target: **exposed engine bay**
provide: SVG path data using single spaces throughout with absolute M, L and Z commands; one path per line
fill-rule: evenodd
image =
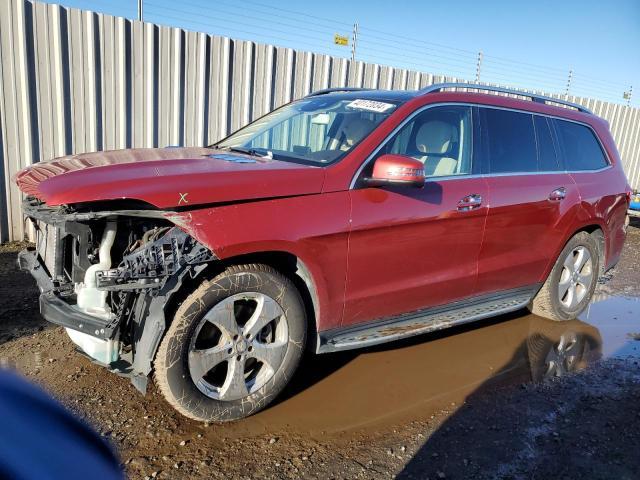
M 154 352 L 166 325 L 164 313 L 170 298 L 186 280 L 194 279 L 216 258 L 209 249 L 168 220 L 170 213 L 152 209 L 114 209 L 102 210 L 99 205 L 67 207 L 50 207 L 30 197 L 24 204 L 25 214 L 35 228 L 36 248 L 21 252 L 19 259 L 21 268 L 31 270 L 41 291 L 40 302 L 41 313 L 49 321 L 64 326 L 73 342 L 89 357 L 119 373 L 130 376 L 138 389 L 144 391 Z

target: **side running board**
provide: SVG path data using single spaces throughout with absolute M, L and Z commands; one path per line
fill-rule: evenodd
M 465 300 L 442 306 L 430 308 L 411 313 L 358 325 L 319 332 L 319 346 L 316 352 L 321 353 L 347 350 L 371 346 L 430 332 L 514 311 L 526 306 L 540 288 L 540 284 L 506 291 L 496 294 L 486 295 Z

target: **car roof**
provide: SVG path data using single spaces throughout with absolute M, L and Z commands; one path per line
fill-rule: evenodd
M 479 95 L 486 96 L 487 104 L 492 104 L 490 97 L 502 94 L 513 98 L 517 103 L 521 103 L 525 110 L 534 111 L 535 107 L 531 109 L 531 104 L 540 104 L 550 107 L 562 116 L 572 115 L 568 112 L 574 111 L 593 116 L 593 112 L 584 106 L 559 98 L 554 98 L 526 91 L 481 84 L 457 83 L 442 83 L 431 85 L 419 90 L 388 90 L 342 87 L 320 90 L 312 93 L 306 97 L 323 96 L 329 96 L 347 100 L 352 99 L 382 100 L 391 101 L 398 104 L 406 102 L 417 97 L 422 97 L 432 93 L 444 93 L 448 91 L 453 94 L 462 94 L 463 99 L 470 94 L 477 99 Z M 525 108 L 525 102 L 530 104 Z M 529 101 L 524 100 L 529 97 Z

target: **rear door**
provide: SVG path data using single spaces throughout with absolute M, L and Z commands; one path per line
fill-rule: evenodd
M 360 185 L 350 191 L 352 206 L 352 227 L 349 240 L 347 283 L 343 325 L 352 325 L 364 321 L 389 317 L 455 301 L 471 295 L 475 284 L 478 260 L 487 208 L 484 203 L 487 193 L 486 181 L 474 169 L 472 157 L 472 107 L 455 105 L 430 107 L 415 115 L 392 137 L 382 145 L 368 166 L 379 156 L 385 153 L 407 155 L 424 161 L 427 178 L 424 188 L 396 186 L 373 188 Z M 364 169 L 362 176 L 370 174 Z
M 564 171 L 550 118 L 525 112 L 486 107 L 479 108 L 482 137 L 483 172 L 485 173 L 489 192 L 489 206 L 483 245 L 479 258 L 476 295 L 533 285 L 540 282 L 558 244 L 562 241 L 566 229 L 563 223 L 567 211 L 580 201 L 574 179 Z

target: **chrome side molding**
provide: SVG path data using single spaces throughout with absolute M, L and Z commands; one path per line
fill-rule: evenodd
M 350 327 L 342 327 L 320 332 L 317 353 L 324 353 L 362 348 L 402 339 L 459 325 L 518 310 L 526 306 L 540 289 L 541 283 L 494 294 L 480 296 L 442 306 L 430 308 L 386 319 L 377 320 Z

